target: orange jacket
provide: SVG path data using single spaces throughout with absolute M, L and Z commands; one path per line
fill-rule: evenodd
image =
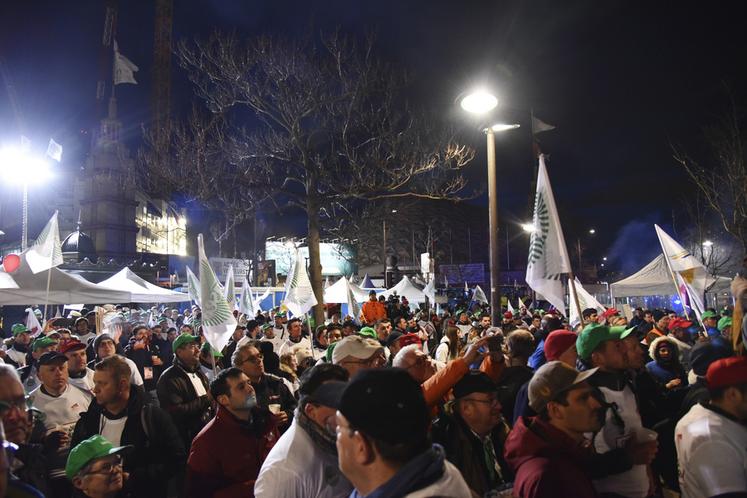
M 447 396 L 453 387 L 469 370 L 469 366 L 463 358 L 458 358 L 449 362 L 440 370 L 427 380 L 421 385 L 427 405 L 431 411 L 436 410 L 439 404 L 445 401 Z M 486 355 L 480 367 L 480 371 L 486 373 L 489 377 L 495 381 L 499 379 L 505 367 L 503 363 L 496 363 L 491 361 L 489 355 Z
M 361 311 L 365 322 L 370 325 L 374 324 L 376 321 L 387 317 L 386 313 L 386 309 L 383 303 L 382 303 L 377 300 L 375 301 L 368 301 L 363 304 Z

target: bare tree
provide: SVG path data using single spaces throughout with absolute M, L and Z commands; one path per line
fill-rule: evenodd
M 180 65 L 186 70 L 197 95 L 216 118 L 196 130 L 190 129 L 187 135 L 202 142 L 201 148 L 227 157 L 224 170 L 229 178 L 219 178 L 199 169 L 207 163 L 191 162 L 181 174 L 190 183 L 195 175 L 198 186 L 184 185 L 183 190 L 208 203 L 216 191 L 213 182 L 220 182 L 229 199 L 220 199 L 229 207 L 234 206 L 233 200 L 250 189 L 266 193 L 277 203 L 301 207 L 307 214 L 310 277 L 318 302 L 323 303 L 321 267 L 319 250 L 321 213 L 334 207 L 347 209 L 365 202 L 390 198 L 458 198 L 467 185 L 459 171 L 473 158 L 473 151 L 457 142 L 438 120 L 414 111 L 402 96 L 408 78 L 374 57 L 372 38 L 360 44 L 336 33 L 295 41 L 266 37 L 243 42 L 235 35 L 217 33 L 205 40 L 182 41 L 176 50 Z M 199 131 L 204 130 L 219 137 L 218 144 L 208 142 Z M 316 306 L 315 317 L 318 323 L 323 319 L 322 306 Z
M 684 203 L 689 219 L 688 228 L 682 232 L 684 245 L 694 256 L 698 258 L 712 277 L 731 273 L 737 260 L 734 256 L 737 249 L 734 242 L 723 236 L 720 223 L 715 214 L 704 206 L 703 196 L 699 193 L 692 199 L 687 199 Z

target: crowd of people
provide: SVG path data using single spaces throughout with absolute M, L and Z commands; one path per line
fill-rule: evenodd
M 332 313 L 326 323 L 315 325 L 276 309 L 249 317 L 237 314 L 238 324 L 226 347 L 217 352 L 203 337 L 200 308 L 141 311 L 120 306 L 110 308 L 114 318 L 98 331 L 95 314 L 84 309 L 75 317 L 47 321 L 40 332 L 15 323 L 0 353 L 0 408 L 4 451 L 0 451 L 0 496 L 193 498 L 400 497 L 661 497 L 747 497 L 747 357 L 741 355 L 742 323 L 733 323 L 730 308 L 706 311 L 697 322 L 668 310 L 636 310 L 630 321 L 615 309 L 583 309 L 581 324 L 568 324 L 560 314 L 522 308 L 517 313 L 505 312 L 500 323 L 492 323 L 490 314 L 478 305 L 436 314 L 422 308 L 414 312 L 404 299 L 382 300 L 373 291 L 356 319 Z

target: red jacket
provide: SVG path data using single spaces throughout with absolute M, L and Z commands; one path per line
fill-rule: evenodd
M 262 464 L 272 447 L 279 438 L 279 434 L 269 411 L 260 409 L 253 410 L 251 423 L 240 421 L 220 405 L 216 416 L 200 432 L 193 440 L 187 464 L 186 496 L 192 498 L 237 498 L 253 497 L 254 484 Z
M 597 494 L 593 487 L 591 479 L 584 469 L 593 452 L 589 447 L 582 447 L 565 433 L 539 418 L 528 418 L 520 417 L 506 440 L 504 453 L 505 459 L 515 472 L 513 494 L 520 498 L 554 498 L 558 497 L 597 498 Z

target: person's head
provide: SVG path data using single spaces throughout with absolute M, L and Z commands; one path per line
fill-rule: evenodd
M 302 324 L 300 319 L 296 318 L 293 318 L 288 321 L 287 326 L 289 337 L 293 339 L 297 339 L 301 337 L 302 333 Z
M 535 348 L 533 335 L 527 330 L 518 329 L 509 333 L 506 339 L 506 345 L 508 356 L 514 359 L 526 362 L 533 352 Z
M 638 337 L 634 332 L 625 337 L 622 341 L 625 351 L 625 356 L 627 364 L 627 368 L 637 371 L 644 367 L 646 360 L 646 356 L 644 353 L 644 348 Z
M 342 337 L 344 338 L 352 335 L 355 334 L 355 333 L 357 329 L 355 323 L 349 320 L 347 320 L 342 324 L 341 329 Z
M 332 354 L 332 360 L 333 364 L 342 366 L 348 373 L 351 377 L 360 370 L 383 367 L 386 362 L 384 354 L 383 347 L 376 340 L 355 335 L 351 335 L 343 339 L 337 343 Z
M 296 372 L 298 368 L 298 361 L 296 355 L 292 352 L 287 352 L 280 355 L 280 363 L 290 368 L 294 372 Z
M 70 340 L 61 344 L 60 351 L 68 358 L 68 370 L 70 374 L 75 375 L 85 371 L 87 367 L 87 362 L 86 345 L 78 340 Z
M 396 328 L 401 331 L 405 331 L 407 327 L 407 322 L 405 318 L 400 316 L 394 319 L 394 323 Z
M 419 345 L 411 344 L 401 348 L 394 358 L 392 364 L 394 367 L 401 368 L 411 375 L 414 380 L 421 384 L 435 374 L 437 369 L 434 361 L 427 356 L 422 350 Z
M 243 372 L 251 379 L 256 382 L 264 375 L 265 369 L 263 360 L 264 356 L 261 352 L 259 343 L 255 341 L 251 341 L 242 345 L 235 350 L 232 356 L 232 365 L 238 368 Z
M 100 360 L 116 354 L 116 346 L 114 340 L 110 335 L 104 333 L 99 335 L 94 339 L 93 343 L 93 347 L 96 353 L 96 357 Z
M 582 316 L 585 323 L 592 323 L 597 321 L 598 317 L 598 313 L 597 309 L 593 308 L 587 308 L 582 311 Z
M 665 333 L 667 332 L 670 319 L 669 315 L 663 311 L 657 309 L 652 312 L 654 326 L 660 331 Z
M 621 371 L 627 368 L 627 362 L 625 358 L 625 349 L 621 341 L 621 334 L 611 331 L 610 327 L 596 324 L 592 324 L 584 328 L 579 334 L 577 339 L 576 346 L 579 358 L 591 366 L 598 367 L 604 371 L 613 372 Z
M 693 325 L 693 322 L 677 317 L 670 320 L 668 324 L 669 334 L 679 340 L 685 342 L 689 342 L 690 339 L 690 335 L 687 329 Z
M 339 400 L 349 377 L 347 371 L 338 365 L 323 363 L 305 370 L 299 380 L 299 410 L 305 414 L 309 419 L 322 429 L 326 430 L 330 437 L 334 437 L 336 426 L 336 411 L 339 407 Z
M 711 364 L 721 359 L 727 358 L 731 356 L 731 350 L 716 343 L 710 342 L 699 342 L 690 350 L 690 365 L 694 374 L 699 377 L 705 377 L 708 369 Z
M 720 316 L 713 311 L 709 310 L 704 312 L 701 316 L 701 321 L 702 319 L 703 325 L 707 328 L 717 328 L 718 321 Z
M 429 417 L 422 389 L 419 384 L 400 368 L 361 371 L 352 378 L 342 395 L 337 413 L 337 444 L 339 468 L 361 494 L 369 494 L 372 489 L 371 477 L 384 469 L 398 469 L 430 447 L 428 435 Z
M 717 327 L 721 334 L 726 338 L 731 338 L 732 324 L 732 317 L 728 316 L 724 316 L 717 322 Z
M 199 338 L 188 334 L 181 334 L 172 342 L 172 347 L 175 355 L 180 362 L 189 368 L 195 368 L 199 363 L 200 348 L 199 343 Z
M 723 358 L 712 363 L 707 370 L 706 379 L 711 399 L 711 403 L 730 414 L 742 422 L 747 421 L 747 356 Z
M 67 358 L 65 355 L 55 351 L 50 351 L 45 353 L 39 358 L 37 375 L 43 387 L 52 394 L 58 394 L 64 392 L 68 383 L 68 371 Z
M 650 310 L 645 310 L 643 313 L 643 318 L 644 322 L 648 323 L 653 324 L 654 322 L 653 312 Z
M 377 300 L 377 297 L 376 292 L 372 290 L 373 291 L 369 291 L 369 301 L 374 302 L 378 301 Z
M 391 322 L 387 319 L 379 319 L 374 326 L 377 336 L 378 340 L 383 342 L 387 339 L 392 330 Z
M 122 463 L 122 456 L 134 447 L 130 446 L 115 447 L 101 435 L 96 435 L 81 442 L 70 451 L 65 469 L 66 476 L 70 479 L 74 487 L 79 490 L 85 495 L 92 498 L 107 497 L 115 497 L 121 490 L 124 483 L 124 477 Z
M 83 317 L 80 317 L 75 320 L 74 325 L 75 334 L 80 336 L 85 335 L 89 332 L 89 324 L 87 319 Z
M 181 334 L 194 335 L 194 329 L 191 325 L 184 323 L 179 329 L 179 334 Z
M 661 365 L 670 365 L 679 363 L 678 356 L 678 348 L 675 342 L 671 339 L 665 336 L 658 337 L 649 345 L 649 356 Z
M 551 361 L 540 367 L 535 373 L 528 385 L 529 406 L 538 413 L 539 417 L 571 436 L 575 440 L 580 441 L 585 433 L 598 431 L 602 427 L 601 405 L 593 395 L 587 379 L 595 373 L 598 369 L 593 369 L 580 373 L 573 368 L 560 361 Z
M 316 329 L 314 334 L 316 342 L 320 345 L 324 347 L 328 346 L 328 330 L 326 325 L 319 325 Z
M 56 351 L 58 346 L 58 341 L 50 337 L 43 336 L 39 336 L 32 342 L 31 347 L 31 353 L 33 358 L 38 361 L 41 356 L 47 352 Z
M 126 361 L 121 357 L 117 355 L 113 355 L 98 362 L 94 367 L 94 377 L 93 375 L 94 386 L 92 390 L 98 404 L 105 407 L 108 405 L 116 404 L 123 400 L 129 399 L 131 370 Z
M 535 329 L 540 329 L 541 327 L 541 321 L 542 319 L 540 315 L 533 315 L 532 317 L 531 326 Z
M 31 331 L 25 325 L 17 323 L 12 326 L 12 331 L 13 339 L 14 343 L 23 346 L 28 346 L 31 341 Z
M 31 414 L 20 378 L 17 372 L 12 366 L 4 364 L 0 364 L 0 402 L 6 403 L 10 408 L 2 412 L 2 420 L 7 440 L 17 445 L 26 444 L 30 436 L 33 427 Z
M 541 329 L 545 335 L 549 334 L 551 331 L 563 328 L 563 324 L 560 318 L 553 314 L 547 313 L 542 317 L 541 322 Z
M 561 328 L 550 333 L 545 340 L 544 345 L 544 351 L 547 361 L 560 361 L 574 368 L 576 364 L 577 354 L 576 345 L 577 335 L 573 332 Z
M 390 333 L 385 342 L 385 346 L 389 349 L 391 355 L 393 356 L 397 354 L 401 348 L 400 340 L 404 335 L 400 330 L 395 330 Z
M 489 314 L 483 314 L 480 319 L 480 325 L 483 329 L 487 329 L 488 328 L 492 325 L 491 322 L 491 318 Z
M 342 339 L 342 333 L 340 327 L 335 325 L 333 325 L 328 327 L 327 335 L 328 345 L 338 342 Z
M 257 406 L 256 394 L 249 378 L 243 371 L 236 367 L 231 367 L 220 372 L 210 384 L 210 391 L 211 395 L 216 402 L 231 413 L 239 418 L 246 418 L 251 410 Z
M 455 410 L 473 432 L 483 437 L 489 434 L 501 421 L 501 405 L 497 397 L 495 383 L 484 373 L 477 371 L 470 371 L 452 388 L 455 400 Z

